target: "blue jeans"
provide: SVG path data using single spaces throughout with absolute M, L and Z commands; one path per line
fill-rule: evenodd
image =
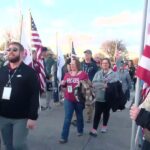
M 72 118 L 73 114 L 74 110 L 75 111 L 77 119 L 77 132 L 79 133 L 83 133 L 84 123 L 83 118 L 83 114 L 84 104 L 77 102 L 72 102 L 68 100 L 65 99 L 64 104 L 65 113 L 65 117 L 64 121 L 63 128 L 61 136 L 62 139 L 67 140 L 68 140 L 69 131 Z

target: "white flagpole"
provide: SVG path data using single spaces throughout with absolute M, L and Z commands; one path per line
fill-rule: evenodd
M 57 78 L 59 81 L 58 82 L 61 82 L 62 74 L 62 68 L 65 64 L 65 61 L 63 53 L 61 49 L 58 44 L 58 35 L 56 32 L 56 41 L 57 55 Z M 59 88 L 59 83 L 58 84 L 58 90 Z M 60 95 L 60 91 L 59 89 L 59 93 Z M 59 96 L 59 100 L 60 102 L 60 98 Z
M 58 32 L 56 32 L 56 45 L 57 57 L 58 55 Z
M 56 45 L 57 57 L 57 61 L 58 59 L 58 32 L 56 32 Z M 61 98 L 60 93 L 60 88 L 59 90 L 60 85 L 59 81 L 60 82 L 58 79 L 58 88 L 57 86 L 58 90 L 57 88 L 58 92 L 58 97 L 60 103 Z M 57 68 L 58 66 L 58 61 L 57 63 Z M 58 72 L 58 67 L 57 70 Z
M 115 43 L 115 49 L 114 58 L 114 62 L 116 62 L 116 55 L 118 50 L 117 45 L 118 47 L 117 40 Z
M 73 41 L 71 36 L 70 35 L 68 41 L 69 45 L 70 57 L 72 57 L 72 41 Z
M 19 13 L 19 41 L 21 44 L 21 40 L 22 30 L 23 21 L 22 8 L 22 0 L 20 0 L 18 1 Z
M 140 57 L 144 48 L 145 38 L 146 25 L 147 15 L 148 4 L 148 0 L 145 0 L 144 10 L 143 25 L 142 33 L 141 42 L 140 55 Z M 132 121 L 132 128 L 131 137 L 130 150 L 135 150 L 136 146 L 135 145 L 135 139 L 136 129 L 136 125 L 135 121 Z M 137 106 L 139 105 L 140 89 L 141 89 L 140 86 L 140 80 L 141 79 L 137 78 L 136 87 L 135 96 L 135 100 L 134 105 Z
M 23 15 L 21 15 L 20 22 L 20 30 L 19 34 L 20 32 L 19 37 L 19 42 L 21 43 L 22 30 L 23 22 Z

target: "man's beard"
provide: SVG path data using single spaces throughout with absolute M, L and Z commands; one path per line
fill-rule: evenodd
M 9 62 L 14 63 L 16 63 L 20 61 L 20 56 L 16 56 L 15 58 L 8 58 Z

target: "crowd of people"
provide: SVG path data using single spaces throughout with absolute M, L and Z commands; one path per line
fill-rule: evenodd
M 38 117 L 38 109 L 44 110 L 52 108 L 52 102 L 58 104 L 63 98 L 64 112 L 65 112 L 62 130 L 59 142 L 63 144 L 68 142 L 70 125 L 73 123 L 77 128 L 77 135 L 82 136 L 84 132 L 84 117 L 87 123 L 91 123 L 93 124 L 88 134 L 96 137 L 101 118 L 102 118 L 101 132 L 104 133 L 108 132 L 110 113 L 111 109 L 114 112 L 118 110 L 124 110 L 126 102 L 130 100 L 130 90 L 135 88 L 136 79 L 135 74 L 135 67 L 132 60 L 126 61 L 127 62 L 121 61 L 119 67 L 114 65 L 113 67 L 109 58 L 93 58 L 92 51 L 88 49 L 84 51 L 84 59 L 81 63 L 78 57 L 74 56 L 69 56 L 66 58 L 66 62 L 62 70 L 62 79 L 60 84 L 57 79 L 57 59 L 53 58 L 53 54 L 45 47 L 42 48 L 41 58 L 44 67 L 46 88 L 44 92 L 40 85 L 40 74 L 41 65 L 37 60 L 37 55 L 35 50 L 32 51 L 33 62 L 28 66 L 23 61 L 24 46 L 17 42 L 11 42 L 6 50 L 7 58 L 7 64 L 2 63 L 0 70 L 0 124 L 1 136 L 6 150 L 28 150 L 26 140 L 28 133 L 28 129 L 33 129 L 36 125 L 36 121 Z M 136 121 L 141 126 L 148 129 L 150 128 L 149 109 L 144 107 L 140 108 L 133 106 L 130 113 L 132 119 Z M 39 98 L 42 94 L 46 93 L 46 106 L 41 106 Z M 86 116 L 83 115 L 83 111 L 86 111 Z M 146 145 L 150 144 L 146 139 Z M 146 117 L 143 120 L 142 117 Z

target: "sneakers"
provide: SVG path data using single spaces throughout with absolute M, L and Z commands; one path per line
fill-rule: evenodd
M 93 129 L 89 132 L 90 135 L 96 137 L 97 135 L 97 130 Z
M 77 136 L 83 136 L 83 133 L 77 133 Z
M 89 119 L 85 122 L 90 123 L 92 122 L 91 119 Z
M 48 109 L 51 110 L 53 108 L 50 106 L 45 106 L 47 107 L 41 106 L 41 111 L 44 111 Z
M 106 133 L 107 131 L 107 126 L 102 126 L 101 131 L 102 133 Z
M 54 104 L 52 105 L 56 106 L 60 106 L 60 102 L 54 102 Z
M 72 125 L 76 127 L 77 125 L 77 120 L 73 120 L 71 123 Z
M 47 107 L 41 106 L 41 111 L 44 111 L 49 108 Z
M 62 137 L 59 141 L 60 144 L 64 144 L 67 143 L 67 140 L 63 139 Z
M 93 129 L 89 132 L 90 135 L 96 137 L 97 135 L 97 130 Z M 107 131 L 107 126 L 102 126 L 101 131 L 102 133 L 106 133 Z

